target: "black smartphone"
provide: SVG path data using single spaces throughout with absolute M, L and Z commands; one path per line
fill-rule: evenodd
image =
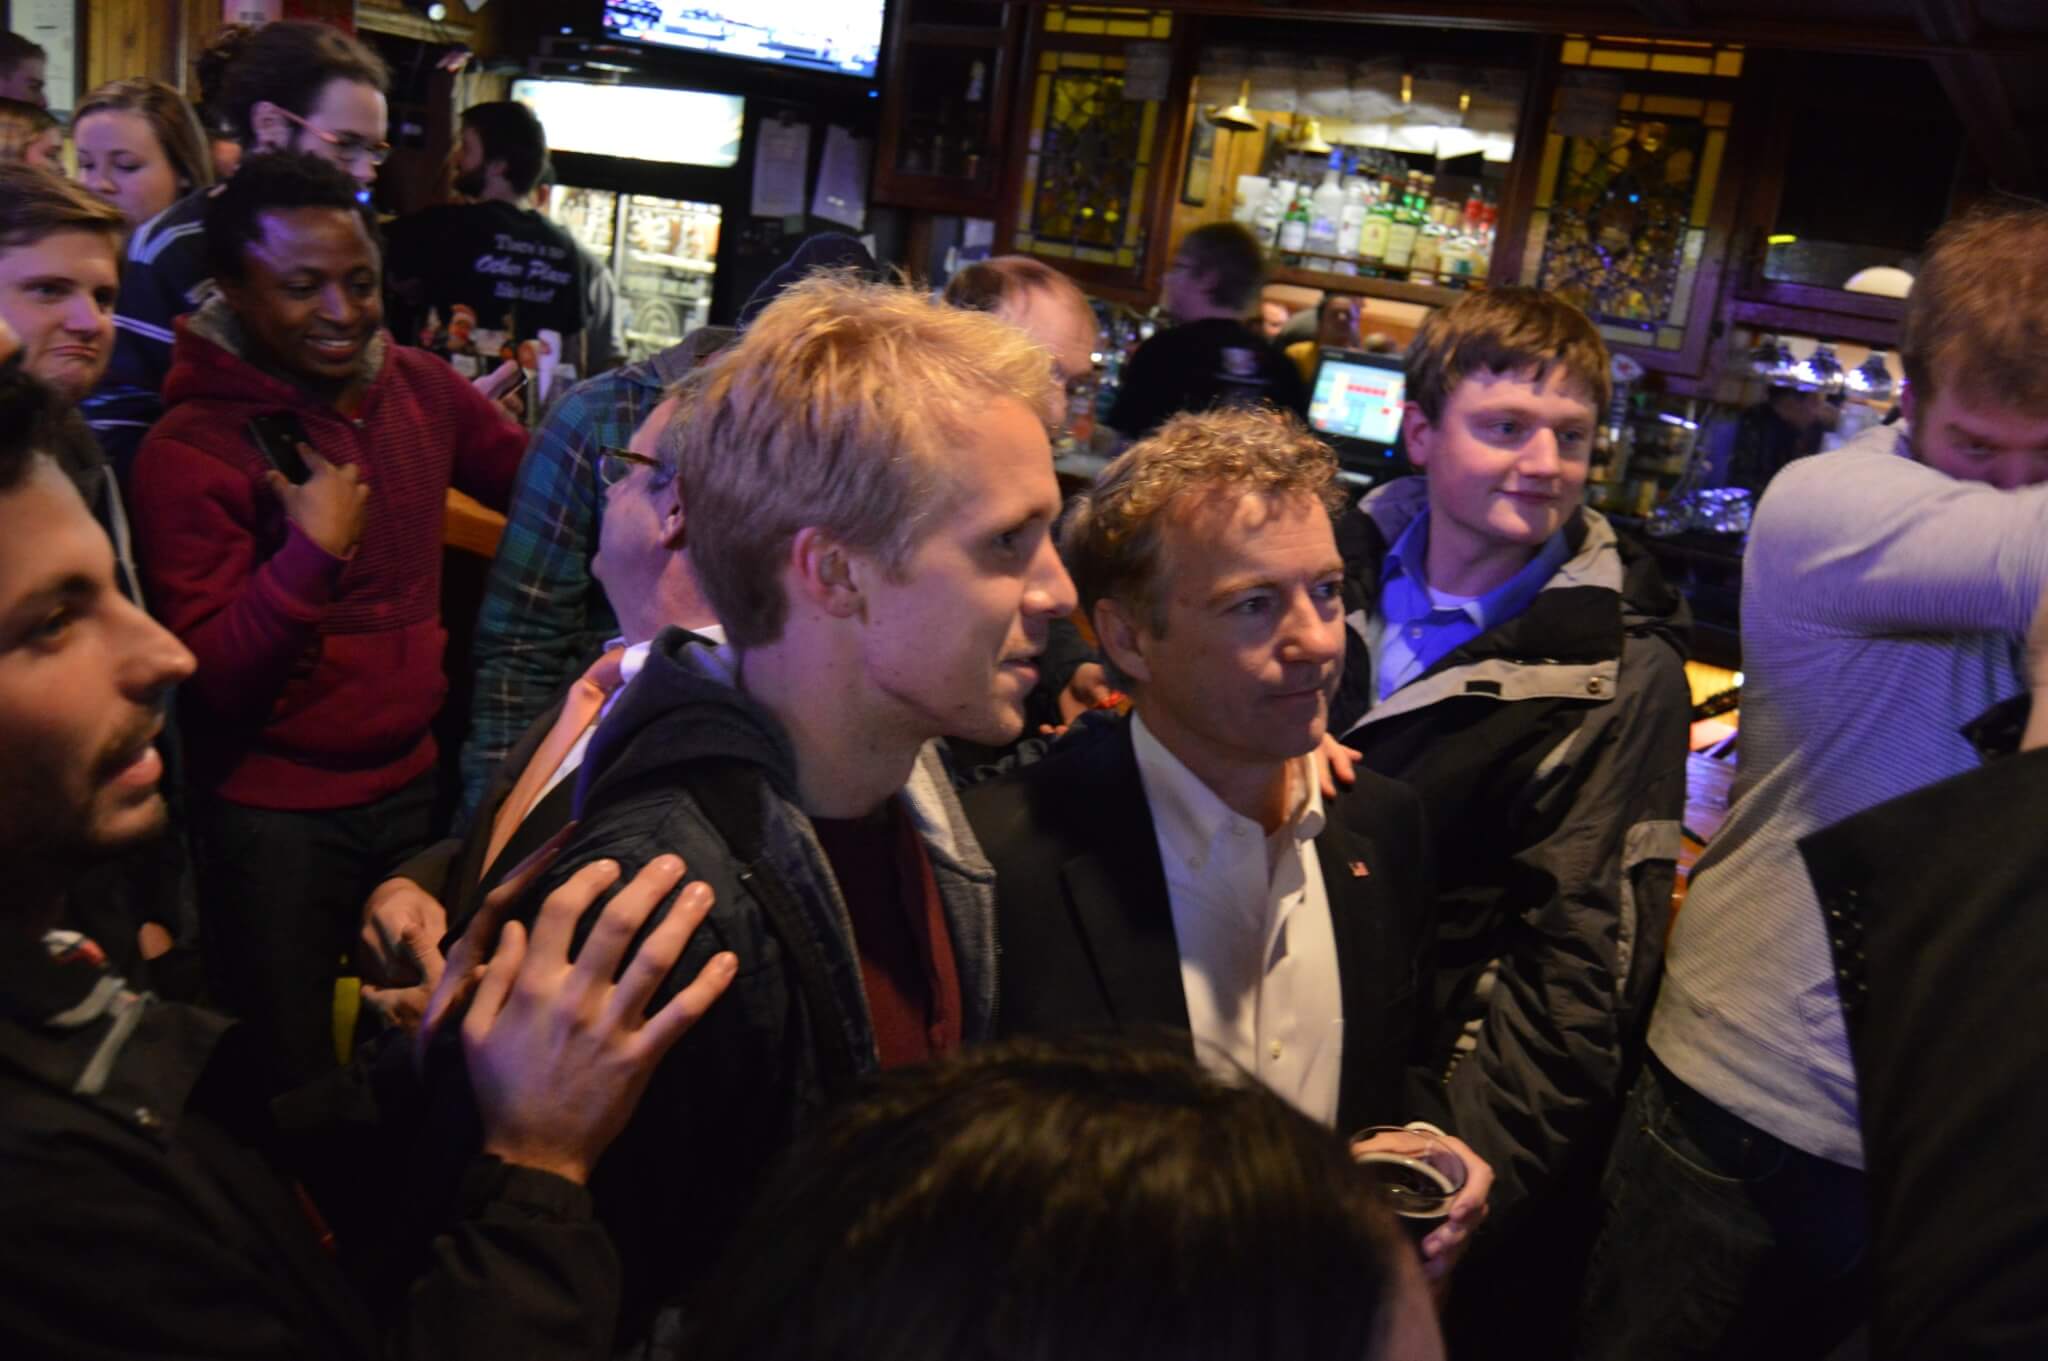
M 297 415 L 293 412 L 285 411 L 255 416 L 249 423 L 248 432 L 256 446 L 274 468 L 295 485 L 305 484 L 313 473 L 299 450 L 299 444 L 310 442 Z

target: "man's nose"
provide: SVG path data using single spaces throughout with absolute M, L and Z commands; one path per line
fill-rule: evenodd
M 1032 582 L 1027 594 L 1026 607 L 1033 613 L 1051 615 L 1071 614 L 1078 606 L 1078 593 L 1049 535 L 1040 545 L 1038 554 L 1033 564 Z

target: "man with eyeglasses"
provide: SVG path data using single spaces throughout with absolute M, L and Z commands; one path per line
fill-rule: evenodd
M 686 630 L 717 646 L 725 634 L 704 595 L 686 554 L 686 520 L 670 428 L 681 398 L 671 391 L 635 431 L 628 448 L 603 447 L 597 465 L 606 509 L 590 571 L 617 609 L 618 632 L 592 664 L 532 723 L 493 773 L 467 835 L 444 840 L 414 857 L 376 888 L 365 905 L 359 955 L 366 980 L 363 999 L 396 1025 L 414 1026 L 439 979 L 443 962 L 440 945 L 452 920 L 459 930 L 505 873 L 569 825 L 577 774 L 596 726 L 644 665 L 657 634 L 670 627 Z
M 223 75 L 219 102 L 246 154 L 283 150 L 305 153 L 330 162 L 351 176 L 365 198 L 391 148 L 386 138 L 388 73 L 382 60 L 359 40 L 321 23 L 276 22 L 263 26 L 239 48 Z M 109 372 L 85 405 L 86 416 L 116 467 L 124 474 L 148 429 L 162 413 L 162 389 L 171 367 L 176 320 L 195 310 L 212 293 L 203 230 L 210 190 L 200 189 L 137 228 L 128 243 L 117 307 L 115 352 Z

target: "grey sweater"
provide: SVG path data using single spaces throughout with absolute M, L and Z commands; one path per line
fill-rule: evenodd
M 1879 803 L 1975 767 L 1978 756 L 1958 729 L 1987 708 L 2024 690 L 2020 643 L 2048 580 L 2048 485 L 2013 491 L 1952 479 L 1913 460 L 1903 431 L 1877 428 L 1834 453 L 1796 461 L 1774 479 L 1757 511 L 1745 562 L 1742 611 L 1745 684 L 1741 714 L 1741 762 L 1731 815 L 1704 855 L 1668 946 L 1666 980 L 1651 1023 L 1650 1048 L 1678 1077 L 1720 1106 L 1803 1151 L 1849 1166 L 1862 1167 L 1855 1083 L 1822 915 L 1795 844 L 1799 838 Z

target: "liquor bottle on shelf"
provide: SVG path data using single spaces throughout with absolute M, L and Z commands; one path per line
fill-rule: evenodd
M 1385 253 L 1385 264 L 1391 270 L 1407 271 L 1411 266 L 1420 231 L 1420 214 L 1416 201 L 1419 195 L 1418 173 L 1410 171 L 1407 184 L 1395 208 Z
M 1253 227 L 1263 247 L 1270 252 L 1276 245 L 1287 205 L 1284 198 L 1282 182 L 1267 182 L 1262 180 L 1263 190 L 1255 212 Z
M 1374 197 L 1368 205 L 1366 218 L 1361 227 L 1359 244 L 1357 253 L 1361 268 L 1368 274 L 1380 274 L 1388 246 L 1392 224 L 1392 212 L 1390 204 L 1384 194 Z
M 1414 247 L 1410 268 L 1411 278 L 1418 282 L 1435 283 L 1442 268 L 1443 245 L 1447 235 L 1444 228 L 1433 220 L 1427 220 L 1420 227 Z
M 1358 176 L 1350 176 L 1345 182 L 1343 205 L 1341 210 L 1335 252 L 1338 258 L 1334 266 L 1335 273 L 1357 275 L 1361 233 L 1368 215 L 1368 203 L 1366 195 L 1366 181 Z
M 1344 203 L 1344 194 L 1339 182 L 1340 153 L 1333 151 L 1320 183 L 1310 198 L 1310 220 L 1306 236 L 1306 249 L 1313 256 L 1321 257 L 1312 262 L 1314 267 L 1328 269 L 1337 251 L 1340 224 Z
M 1281 222 L 1279 232 L 1279 248 L 1286 263 L 1299 264 L 1301 251 L 1305 248 L 1310 220 L 1310 214 L 1307 198 L 1297 185 L 1292 201 Z

